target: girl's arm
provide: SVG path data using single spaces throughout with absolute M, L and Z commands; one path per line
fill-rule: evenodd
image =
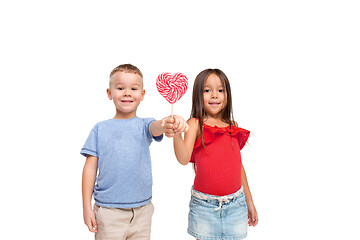
M 241 171 L 241 180 L 244 190 L 245 198 L 248 209 L 249 226 L 256 226 L 258 222 L 258 217 L 256 209 L 254 205 L 251 193 L 249 187 L 245 171 L 245 170 L 242 164 Z
M 152 136 L 159 136 L 164 133 L 168 137 L 172 137 L 177 133 L 183 132 L 187 130 L 187 125 L 185 121 L 181 116 L 175 115 L 172 117 L 166 117 L 161 120 L 159 120 L 155 121 L 151 124 L 150 129 Z M 170 130 L 166 128 L 166 123 L 170 123 L 171 122 L 172 123 L 171 127 L 172 127 Z
M 183 140 L 182 134 L 178 134 L 174 136 L 173 140 L 174 146 L 174 151 L 177 159 L 180 164 L 185 165 L 190 161 L 191 156 L 196 138 L 199 131 L 198 120 L 196 119 L 189 119 L 187 123 L 189 128 L 187 132 L 185 134 Z
M 90 155 L 88 155 L 84 166 L 82 178 L 82 186 L 83 208 L 83 212 L 84 222 L 88 227 L 89 231 L 93 232 L 97 232 L 97 225 L 94 211 L 93 210 L 91 205 L 92 193 L 94 188 L 95 182 L 98 166 L 98 158 Z

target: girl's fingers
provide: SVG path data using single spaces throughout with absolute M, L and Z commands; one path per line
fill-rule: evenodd
M 183 131 L 183 127 L 184 127 L 183 123 L 179 123 L 177 129 L 176 127 L 176 131 L 182 132 Z
M 176 117 L 177 118 L 173 118 L 175 119 L 174 124 L 174 128 L 175 130 L 179 130 L 179 129 L 181 125 L 181 124 L 180 120 Z
M 172 133 L 165 133 L 166 138 L 167 137 L 171 137 L 170 138 L 174 136 L 176 134 Z
M 252 226 L 256 226 L 258 222 L 258 217 L 256 216 L 254 220 L 254 225 Z
M 250 226 L 254 226 L 254 227 L 256 226 L 258 222 L 258 218 L 256 212 L 254 213 L 250 213 L 249 211 L 248 224 Z
M 165 126 L 166 129 L 173 129 L 173 124 L 171 123 L 166 123 Z

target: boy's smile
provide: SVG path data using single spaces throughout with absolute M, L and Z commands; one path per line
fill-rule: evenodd
M 132 118 L 136 116 L 136 111 L 138 106 L 144 97 L 145 91 L 143 88 L 143 84 L 142 79 L 138 74 L 123 72 L 118 71 L 111 77 L 109 89 L 107 89 L 107 93 L 110 100 L 113 100 L 116 108 L 116 114 L 115 118 L 125 119 Z

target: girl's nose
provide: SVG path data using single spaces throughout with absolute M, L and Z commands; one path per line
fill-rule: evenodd
M 211 97 L 213 98 L 217 98 L 218 96 L 217 97 L 217 92 L 215 91 L 213 91 Z

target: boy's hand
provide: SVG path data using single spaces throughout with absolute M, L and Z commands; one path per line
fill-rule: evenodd
M 83 213 L 84 221 L 84 222 L 87 226 L 90 232 L 97 233 L 97 224 L 95 214 L 93 210 L 93 209 L 89 208 L 91 209 L 87 210 L 84 209 Z
M 167 117 L 162 120 L 162 125 L 164 129 L 165 136 L 169 137 L 173 137 L 177 134 L 181 133 L 182 132 L 186 132 L 188 129 L 189 128 L 187 124 L 184 119 L 181 116 L 175 115 L 174 114 L 172 119 L 171 116 Z

